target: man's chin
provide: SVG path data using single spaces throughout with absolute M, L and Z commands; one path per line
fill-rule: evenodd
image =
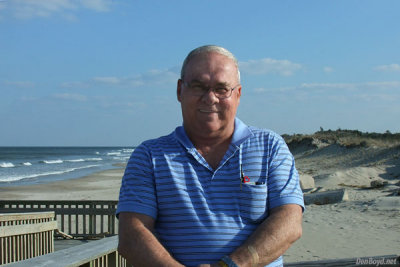
M 213 121 L 208 121 L 210 122 L 205 122 L 200 124 L 198 128 L 199 131 L 209 134 L 216 133 L 220 131 L 223 127 L 220 123 L 217 123 Z

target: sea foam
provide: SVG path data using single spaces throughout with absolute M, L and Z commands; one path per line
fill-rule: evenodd
M 80 159 L 76 159 L 64 160 L 66 162 L 73 162 L 71 163 L 80 162 L 96 161 L 101 161 L 104 159 L 100 158 L 84 158 L 86 159 L 81 158 Z
M 104 159 L 100 158 L 87 158 L 86 161 L 101 161 Z
M 8 162 L 1 162 L 0 165 L 1 168 L 11 168 L 16 166 L 12 163 Z
M 65 160 L 68 162 L 83 162 L 86 160 L 84 159 L 73 159 L 69 160 Z
M 63 163 L 63 160 L 59 159 L 57 160 L 45 160 L 41 161 L 42 163 L 51 164 L 58 164 Z
M 43 176 L 56 175 L 64 174 L 67 173 L 72 172 L 77 170 L 91 168 L 101 166 L 99 165 L 89 165 L 87 166 L 72 168 L 60 171 L 53 171 L 40 173 L 30 174 L 28 175 L 12 176 L 5 177 L 1 178 L 0 176 L 0 182 L 10 182 L 17 181 L 25 179 L 29 179 Z
M 110 156 L 114 156 L 121 155 L 121 152 L 108 152 L 107 155 Z

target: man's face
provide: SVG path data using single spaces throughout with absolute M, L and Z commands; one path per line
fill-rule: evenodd
M 177 94 L 178 100 L 181 104 L 184 125 L 189 135 L 194 133 L 206 137 L 208 136 L 213 137 L 222 134 L 232 134 L 234 126 L 234 120 L 240 100 L 241 92 L 241 87 L 238 80 L 238 73 L 235 63 L 229 58 L 223 55 L 214 52 L 200 54 L 191 59 L 186 67 L 183 80 L 178 80 Z M 199 84 L 205 87 L 210 88 L 220 87 L 235 88 L 229 98 L 221 99 L 217 98 L 211 90 L 210 90 L 202 96 L 194 96 L 191 92 L 187 84 Z

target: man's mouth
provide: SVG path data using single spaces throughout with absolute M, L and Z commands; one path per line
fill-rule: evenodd
M 211 110 L 200 109 L 199 111 L 202 113 L 215 113 L 219 111 Z

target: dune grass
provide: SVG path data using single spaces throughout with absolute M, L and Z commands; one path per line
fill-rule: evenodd
M 321 129 L 313 134 L 298 134 L 290 135 L 286 134 L 282 135 L 288 145 L 298 145 L 300 144 L 317 147 L 322 144 L 323 145 L 337 144 L 344 147 L 348 148 L 359 147 L 392 147 L 400 145 L 400 133 L 390 133 L 388 130 L 384 133 L 374 133 L 363 132 L 356 130 L 344 130 L 340 129 L 336 130 L 325 130 Z

